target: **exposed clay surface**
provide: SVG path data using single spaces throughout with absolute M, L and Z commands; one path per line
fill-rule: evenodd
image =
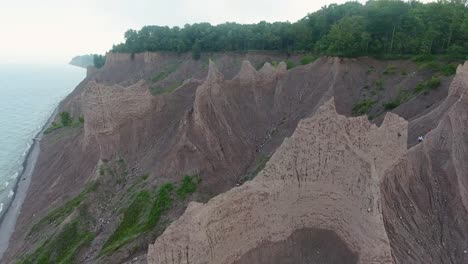
M 359 256 L 359 263 L 392 263 L 390 245 L 384 228 L 381 210 L 380 184 L 384 170 L 406 151 L 406 140 L 407 122 L 393 114 L 388 113 L 381 127 L 370 124 L 366 117 L 347 118 L 336 113 L 333 101 L 328 101 L 313 117 L 301 121 L 293 135 L 286 139 L 267 164 L 264 170 L 252 181 L 212 199 L 205 205 L 191 203 L 182 217 L 167 228 L 165 232 L 155 243 L 149 247 L 148 262 L 157 264 L 170 263 L 234 263 L 250 251 L 260 246 L 266 241 L 276 242 L 287 239 L 296 230 L 316 228 L 334 231 L 355 254 Z M 298 263 L 307 256 L 298 254 Z M 178 256 L 184 256 L 181 262 Z
M 346 245 L 333 231 L 312 229 L 303 229 L 294 231 L 286 240 L 275 242 L 266 242 L 242 256 L 241 259 L 235 262 L 237 264 L 249 264 L 253 263 L 262 264 L 321 264 L 325 263 L 330 264 L 353 264 L 357 263 L 358 257 L 350 251 Z
M 377 80 L 382 77 L 382 72 L 391 64 L 413 74 L 386 76 L 382 91 L 378 95 L 379 104 L 395 97 L 401 86 L 414 87 L 420 81 L 430 77 L 430 73 L 417 71 L 417 67 L 409 61 L 383 62 L 368 58 L 346 59 L 324 57 L 311 64 L 287 70 L 283 62 L 274 66 L 268 62 L 287 60 L 284 54 L 254 52 L 250 53 L 225 53 L 205 54 L 196 62 L 187 54 L 157 53 L 129 54 L 108 54 L 106 65 L 100 69 L 89 69 L 88 76 L 63 102 L 60 109 L 69 111 L 75 118 L 84 115 L 84 125 L 55 131 L 45 136 L 41 142 L 41 150 L 28 193 L 8 250 L 3 261 L 7 263 L 39 246 L 43 238 L 59 230 L 64 224 L 51 224 L 39 234 L 28 235 L 31 226 L 53 209 L 59 207 L 82 190 L 86 183 L 99 178 L 99 169 L 104 161 L 124 160 L 128 173 L 121 178 L 105 178 L 105 198 L 89 197 L 86 203 L 95 220 L 106 219 L 106 226 L 97 225 L 92 227 L 95 238 L 92 244 L 80 252 L 77 258 L 83 263 L 131 263 L 133 258 L 146 259 L 146 245 L 153 242 L 159 232 L 129 244 L 104 259 L 100 259 L 99 253 L 103 244 L 115 230 L 121 218 L 121 211 L 114 209 L 125 205 L 129 188 L 141 175 L 148 174 L 148 186 L 153 187 L 165 182 L 178 182 L 185 175 L 199 174 L 203 180 L 195 199 L 205 201 L 243 182 L 256 165 L 258 158 L 271 156 L 286 137 L 290 137 L 301 119 L 312 117 L 323 103 L 334 97 L 338 113 L 349 115 L 354 104 L 368 95 Z M 393 111 L 412 121 L 438 107 L 446 96 L 451 78 L 444 78 L 441 88 L 426 95 L 418 96 Z M 369 220 L 366 204 L 363 215 L 351 213 L 353 221 L 369 221 L 377 226 L 371 234 L 359 231 L 360 227 L 352 226 L 359 237 L 370 243 L 378 236 L 377 251 L 389 257 L 388 240 L 380 240 L 382 230 L 377 211 L 371 211 Z M 164 221 L 169 224 L 183 213 L 186 205 L 180 205 L 168 213 Z M 175 87 L 172 92 L 154 96 L 148 91 L 154 87 Z M 365 202 L 375 207 L 379 196 L 376 190 L 371 196 L 374 200 Z M 409 134 L 419 134 L 419 128 L 411 121 Z M 348 249 L 359 257 L 362 253 L 355 244 Z M 341 232 L 334 230 L 347 246 L 351 238 L 342 239 L 344 227 Z M 283 231 L 283 240 L 290 236 L 295 229 Z M 294 55 L 288 59 L 297 62 L 301 56 Z M 357 120 L 370 127 L 363 116 Z M 362 201 L 348 200 L 354 207 Z M 369 259 L 377 253 L 367 252 Z M 316 227 L 331 231 L 331 227 Z M 376 175 L 381 176 L 379 164 Z M 415 139 L 410 135 L 409 142 Z
M 439 107 L 410 123 L 410 127 L 424 128 L 431 127 L 436 123 L 435 128 L 426 135 L 424 141 L 411 149 L 387 172 L 381 188 L 383 195 L 383 210 L 386 229 L 392 245 L 392 253 L 397 263 L 468 263 L 468 86 L 468 62 L 458 67 L 457 74 L 450 88 L 449 95 Z

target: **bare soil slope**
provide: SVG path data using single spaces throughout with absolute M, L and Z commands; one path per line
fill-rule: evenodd
M 205 205 L 191 203 L 182 217 L 167 228 L 163 235 L 159 237 L 155 244 L 149 247 L 148 263 L 249 263 L 266 247 L 265 242 L 277 242 L 289 239 L 294 231 L 311 229 L 330 230 L 336 233 L 339 242 L 346 244 L 344 252 L 340 251 L 343 263 L 356 263 L 356 257 L 348 259 L 348 250 L 359 257 L 359 263 L 392 263 L 390 245 L 384 229 L 379 186 L 385 170 L 400 156 L 406 151 L 407 122 L 393 114 L 387 114 L 381 128 L 371 124 L 366 117 L 348 118 L 337 114 L 333 101 L 329 101 L 319 109 L 313 117 L 302 120 L 293 135 L 285 140 L 269 161 L 264 169 L 254 180 L 214 198 Z M 297 254 L 291 263 L 310 263 L 303 255 Z M 330 254 L 324 258 L 330 260 L 335 253 L 334 249 L 315 254 Z M 280 258 L 275 258 L 271 263 L 282 263 Z M 183 260 L 179 262 L 178 256 L 182 256 Z M 306 243 L 297 247 L 307 247 Z
M 62 104 L 60 109 L 69 111 L 75 119 L 84 115 L 84 124 L 58 129 L 45 136 L 41 142 L 41 152 L 31 185 L 7 253 L 2 261 L 6 263 L 36 251 L 47 241 L 57 237 L 69 224 L 78 221 L 86 224 L 83 228 L 93 235 L 92 241 L 74 252 L 74 260 L 81 263 L 123 263 L 146 254 L 146 246 L 157 238 L 168 224 L 182 214 L 189 200 L 205 201 L 255 176 L 285 138 L 291 136 L 301 119 L 312 116 L 323 103 L 334 97 L 338 114 L 351 115 L 356 104 L 371 96 L 376 102 L 368 113 L 378 118 L 386 113 L 382 103 L 393 99 L 400 93 L 401 87 L 411 90 L 421 81 L 430 78 L 433 73 L 419 69 L 414 63 L 406 61 L 379 61 L 368 58 L 353 59 L 321 58 L 311 64 L 296 67 L 288 70 L 285 63 L 276 63 L 289 58 L 283 54 L 267 53 L 224 53 L 205 55 L 198 61 L 192 60 L 188 54 L 154 53 L 137 54 L 108 54 L 106 65 L 101 69 L 90 70 L 88 76 Z M 109 253 L 102 254 L 103 247 L 121 223 L 125 209 L 129 207 L 139 191 L 147 191 L 153 194 L 164 182 L 179 183 L 185 175 L 199 175 L 202 181 L 196 193 L 188 198 L 174 203 L 173 207 L 163 213 L 157 227 L 133 238 Z M 436 108 L 446 97 L 451 77 L 443 78 L 440 87 L 427 95 L 418 94 L 394 110 L 403 112 L 406 119 L 418 118 L 420 114 Z M 319 235 L 334 236 L 325 232 L 312 230 L 310 236 L 290 238 L 305 239 Z M 383 73 L 391 66 L 411 74 L 395 73 L 390 75 Z M 94 192 L 87 192 L 85 186 L 96 183 Z M 289 59 L 297 63 L 301 56 L 295 55 Z M 354 254 L 342 249 L 343 256 Z
M 406 150 L 408 123 L 394 114 L 387 114 L 379 128 L 362 118 L 346 118 L 337 114 L 332 100 L 322 106 L 313 117 L 302 120 L 293 135 L 285 140 L 255 179 L 216 197 L 205 204 L 191 203 L 182 217 L 176 221 L 149 247 L 148 263 L 369 263 L 466 263 L 468 259 L 468 138 L 466 133 L 468 124 L 468 63 L 458 67 L 457 74 L 450 87 L 448 97 L 432 110 L 410 122 L 414 134 L 435 126 L 426 136 L 424 142 Z M 327 238 L 339 245 L 332 250 L 327 244 Z

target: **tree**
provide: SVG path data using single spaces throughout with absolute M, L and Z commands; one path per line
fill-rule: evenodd
M 365 22 L 364 17 L 360 16 L 353 16 L 351 17 L 346 17 L 342 18 L 339 22 L 333 25 L 328 35 L 326 36 L 328 49 L 327 48 L 328 53 L 335 55 L 352 56 L 358 55 L 363 53 L 363 43 L 368 42 L 368 34 L 365 30 Z
M 69 112 L 61 112 L 60 114 L 61 122 L 63 126 L 71 126 L 73 122 L 72 118 Z
M 95 67 L 99 69 L 100 68 L 104 66 L 105 62 L 105 56 L 101 55 L 99 55 L 95 54 L 93 58 L 93 62 Z
M 195 61 L 196 60 L 200 59 L 201 55 L 201 46 L 199 41 L 198 40 L 193 44 L 192 49 L 192 57 Z
M 202 52 L 257 50 L 276 50 L 285 52 L 296 51 L 317 51 L 324 54 L 345 56 L 395 54 L 446 54 L 450 47 L 461 47 L 466 51 L 468 47 L 468 9 L 465 0 L 442 0 L 425 4 L 418 1 L 384 0 L 368 0 L 364 5 L 357 2 L 349 2 L 342 4 L 330 4 L 294 23 L 284 22 L 269 23 L 264 21 L 254 24 L 225 23 L 214 26 L 208 23 L 187 24 L 182 28 L 176 27 L 146 26 L 138 30 L 128 30 L 125 34 L 125 42 L 113 46 L 112 52 L 136 53 L 147 51 L 159 51 L 192 52 L 193 58 L 197 60 Z M 102 56 L 97 58 L 95 64 L 98 68 L 103 66 L 105 60 Z

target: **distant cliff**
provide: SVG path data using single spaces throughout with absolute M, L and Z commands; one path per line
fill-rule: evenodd
M 88 55 L 83 55 L 74 57 L 69 63 L 71 65 L 77 66 L 79 67 L 86 68 L 93 65 L 93 54 L 86 54 Z

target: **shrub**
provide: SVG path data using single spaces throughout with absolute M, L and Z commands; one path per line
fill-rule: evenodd
M 191 194 L 195 192 L 198 185 L 201 180 L 199 176 L 188 176 L 188 175 L 184 177 L 180 186 L 179 187 L 176 192 L 179 197 L 183 199 L 184 199 Z
M 295 65 L 292 61 L 288 60 L 286 60 L 287 69 L 289 69 L 287 70 L 291 69 L 295 67 Z
M 97 54 L 93 56 L 93 63 L 96 68 L 98 68 L 98 69 L 103 67 L 105 63 L 105 58 L 106 60 L 105 56 L 101 55 L 97 55 Z
M 376 84 L 377 91 L 378 90 L 383 90 L 383 86 L 384 82 L 382 78 L 381 78 L 377 80 L 375 84 Z
M 455 64 L 451 63 L 449 64 L 447 64 L 443 66 L 442 65 L 441 72 L 444 76 L 450 76 L 455 74 L 456 72 L 457 66 Z
M 85 117 L 81 116 L 79 118 L 79 123 L 83 124 L 84 122 L 84 118 Z
M 391 110 L 399 106 L 400 104 L 400 100 L 396 99 L 389 102 L 385 103 L 384 104 L 384 108 L 387 110 Z
M 418 83 L 414 90 L 414 93 L 418 94 L 422 92 L 427 93 L 431 90 L 437 89 L 440 85 L 441 84 L 441 80 L 439 77 L 435 77 L 433 76 L 430 80 L 426 81 L 421 81 L 423 82 Z
M 71 126 L 73 122 L 72 118 L 70 114 L 71 113 L 65 112 L 61 112 L 60 114 L 61 122 L 63 126 Z
M 428 81 L 427 82 L 427 87 L 430 89 L 435 89 L 439 87 L 441 83 L 441 81 L 439 77 L 433 77 Z
M 447 50 L 448 55 L 453 59 L 459 59 L 463 60 L 464 58 L 463 54 L 467 54 L 466 53 L 463 47 L 459 45 L 451 45 Z
M 300 61 L 300 62 L 302 65 L 306 65 L 312 63 L 314 60 L 315 62 L 316 57 L 315 57 L 311 55 L 307 55 L 303 57 Z
M 372 107 L 373 106 L 374 106 L 376 102 L 370 99 L 364 99 L 353 105 L 352 110 L 352 114 L 355 116 L 364 115 L 362 114 L 367 114 Z

